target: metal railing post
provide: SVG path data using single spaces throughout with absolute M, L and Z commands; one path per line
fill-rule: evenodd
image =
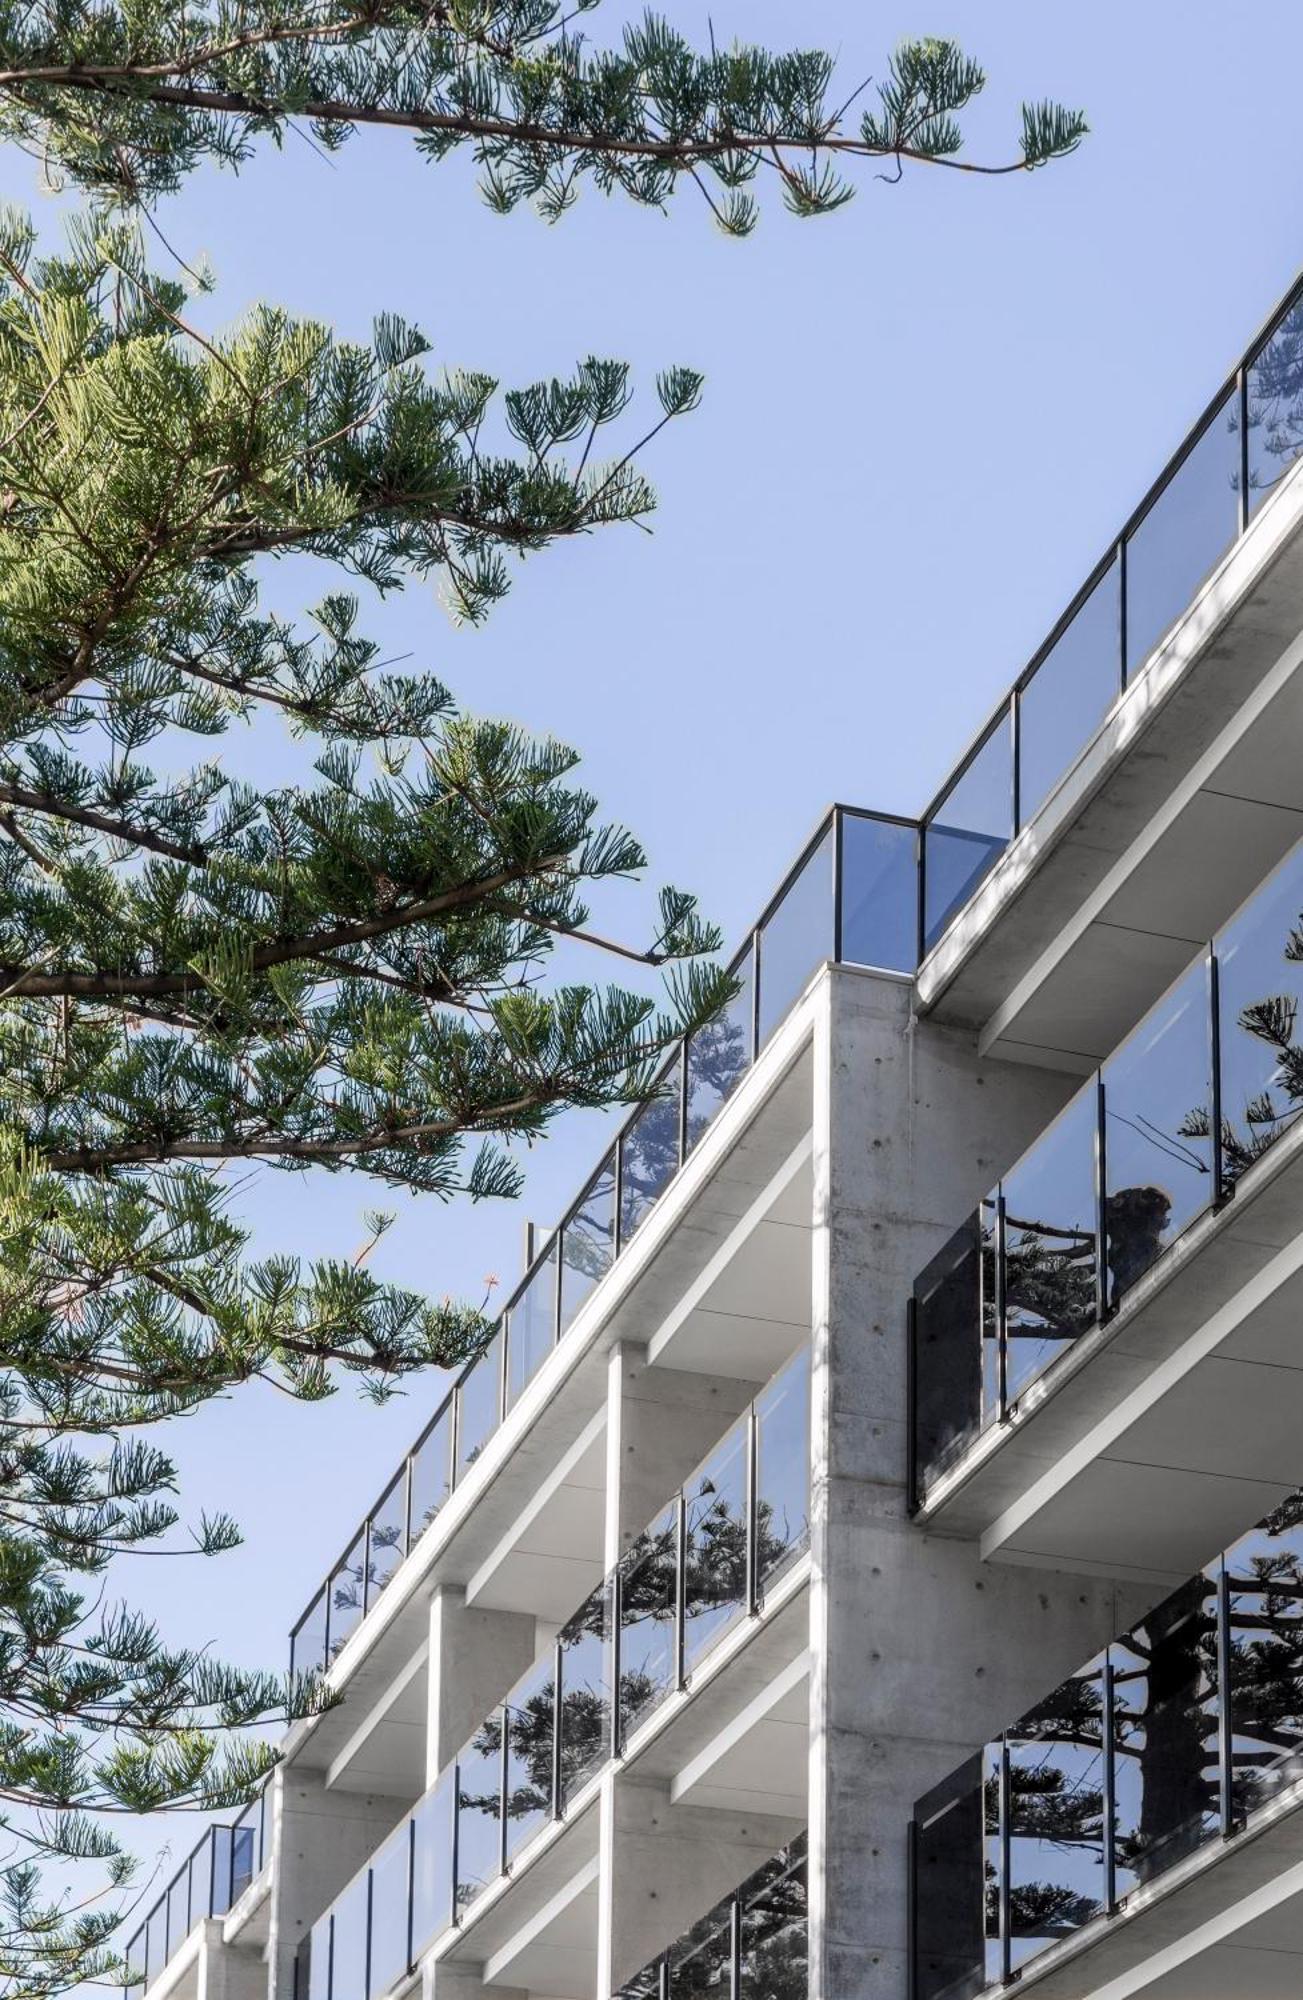
M 1111 1647 L 1104 1657 L 1101 1728 L 1102 1732 L 1101 1747 L 1104 1891 L 1105 1914 L 1113 1915 L 1117 1908 L 1116 1879 L 1116 1732 L 1114 1674 Z
M 844 822 L 845 816 L 840 806 L 835 806 L 833 812 L 834 839 L 833 860 L 833 961 L 840 965 L 843 955 Z
M 1214 1207 L 1220 1206 L 1230 1192 L 1225 1181 L 1223 1147 L 1220 976 L 1219 960 L 1215 949 L 1210 947 L 1208 961 L 1209 981 L 1211 1074 L 1210 1081 L 1210 1168 L 1212 1175 L 1212 1201 Z
M 1107 1173 L 1106 1096 L 1102 1067 L 1096 1075 L 1096 1122 L 1095 1145 L 1096 1203 L 1096 1320 L 1102 1326 L 1111 1311 L 1108 1283 Z
M 999 1421 L 1006 1422 L 1009 1413 L 1008 1374 L 1006 1227 L 1006 1209 L 1002 1184 L 996 1200 L 995 1239 L 995 1302 L 997 1346 L 997 1392 Z
M 1220 1828 L 1223 1838 L 1229 1838 L 1235 1829 L 1234 1782 L 1234 1722 L 1231 1694 L 1232 1653 L 1231 1648 L 1229 1579 L 1223 1556 L 1219 1561 L 1216 1590 L 1216 1642 L 1218 1717 L 1218 1751 Z
M 679 1691 L 685 1686 L 686 1588 L 687 1545 L 686 1498 L 681 1488 L 677 1498 L 676 1534 L 675 1625 L 676 1664 L 675 1685 Z
M 612 1578 L 610 1605 L 610 1697 L 611 1703 L 610 1736 L 612 1758 L 619 1758 L 623 1751 L 623 1742 L 621 1690 L 621 1630 L 623 1611 L 623 1558 L 616 1564 Z
M 1249 426 L 1248 371 L 1243 363 L 1237 372 L 1236 390 L 1239 425 L 1239 491 L 1238 532 L 1242 536 L 1248 527 L 1250 502 L 1249 491 Z
M 559 1637 L 554 1647 L 552 1770 L 552 1818 L 561 1818 L 563 1808 L 562 1785 L 563 1715 L 563 1692 L 562 1671 L 563 1649 Z
M 745 1603 L 748 1616 L 756 1613 L 759 1601 L 759 1540 L 760 1534 L 758 1476 L 758 1421 L 754 1401 L 747 1410 L 746 1465 L 745 1475 L 747 1531 L 745 1553 Z

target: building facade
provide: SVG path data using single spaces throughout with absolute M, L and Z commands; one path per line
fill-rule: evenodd
M 293 1627 L 293 1666 L 326 1669 L 343 1700 L 292 1730 L 265 1796 L 200 1842 L 128 1947 L 148 2000 L 612 2000 L 806 2000 L 966 2000 L 1016 1984 L 1062 2000 L 1282 2000 L 1303 1990 L 1303 1027 L 1303 306 L 1294 295 L 1261 333 L 920 821 L 834 808 L 737 955 L 738 998 L 666 1065 L 663 1094 L 633 1117 L 533 1259 L 486 1352 L 463 1373 Z

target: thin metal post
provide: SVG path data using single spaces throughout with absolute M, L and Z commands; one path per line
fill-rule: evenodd
M 907 1300 L 906 1336 L 907 1340 L 906 1413 L 906 1491 L 908 1512 L 912 1516 L 917 1514 L 919 1506 L 918 1397 L 918 1368 L 917 1297 L 912 1291 Z
M 1012 1971 L 1011 1932 L 1011 1794 L 1010 1771 L 1007 1740 L 1001 1737 L 999 1746 L 1000 1764 L 998 1784 L 1000 1880 L 998 1885 L 999 1941 L 1002 1980 L 1008 1982 Z
M 1002 1184 L 996 1200 L 995 1283 L 995 1300 L 997 1343 L 997 1388 L 999 1421 L 1005 1422 L 1009 1416 L 1007 1331 L 1006 1324 L 1006 1210 Z
M 374 1890 L 374 1870 L 369 1867 L 367 1871 L 366 1916 L 364 1963 L 363 2000 L 369 2000 L 371 1985 L 371 1970 Z
M 563 1229 L 558 1228 L 554 1234 L 555 1254 L 555 1280 L 553 1310 L 553 1346 L 560 1341 L 562 1330 L 562 1319 L 564 1252 Z
M 371 1575 L 372 1566 L 371 1554 L 372 1519 L 369 1514 L 364 1524 L 363 1537 L 363 1553 L 360 1588 L 362 1615 L 365 1616 L 369 1608 Z
M 1119 576 L 1118 604 L 1119 614 L 1119 692 L 1125 691 L 1128 677 L 1127 653 L 1128 639 L 1128 565 L 1127 542 L 1124 534 L 1117 544 Z
M 916 952 L 917 964 L 921 966 L 926 954 L 926 820 L 920 820 L 916 840 L 917 908 L 916 919 Z
M 1238 531 L 1241 536 L 1247 529 L 1250 505 L 1249 484 L 1249 425 L 1248 370 L 1243 363 L 1237 372 L 1236 390 L 1239 421 L 1239 494 Z
M 610 1729 L 612 1758 L 619 1758 L 623 1752 L 623 1740 L 621 1690 L 621 1629 L 623 1610 L 623 1558 L 615 1567 L 612 1579 L 610 1603 L 610 1688 L 611 1710 Z
M 741 2000 L 741 1924 L 742 1906 L 740 1896 L 734 1896 L 730 1908 L 730 2000 Z
M 843 957 L 844 822 L 845 817 L 841 807 L 835 806 L 834 813 L 833 892 L 834 896 L 833 933 L 833 962 L 840 964 Z
M 499 1786 L 500 1790 L 500 1873 L 505 1873 L 507 1868 L 507 1848 L 508 1790 L 510 1709 L 504 1702 L 501 1713 L 500 1770 Z
M 1102 1068 L 1096 1076 L 1096 1133 L 1095 1137 L 1096 1201 L 1096 1320 L 1101 1326 L 1108 1318 L 1111 1308 L 1107 1280 L 1108 1260 L 1107 1193 L 1106 1096 Z
M 1218 1714 L 1218 1741 L 1220 1828 L 1223 1838 L 1229 1838 L 1235 1829 L 1233 1744 L 1234 1740 L 1234 1722 L 1231 1698 L 1231 1652 L 1229 1579 L 1223 1557 L 1219 1562 L 1216 1593 L 1217 1619 L 1216 1639 Z
M 1212 1199 L 1214 1207 L 1221 1206 L 1231 1191 L 1225 1181 L 1225 1164 L 1223 1154 L 1222 1082 L 1220 997 L 1220 973 L 1219 960 L 1215 949 L 1209 948 L 1210 1053 L 1211 1057 L 1210 1095 Z
M 680 1691 L 685 1685 L 684 1663 L 685 1659 L 687 1533 L 686 1518 L 687 1509 L 684 1491 L 680 1489 L 677 1499 L 676 1522 L 676 1599 L 675 1614 L 676 1636 L 676 1686 Z
M 1011 748 L 1011 834 L 1016 837 L 1021 827 L 1021 696 L 1016 684 L 1010 696 L 1012 741 Z
M 326 2000 L 333 2000 L 334 1945 L 335 1918 L 333 1912 L 329 1919 L 327 1929 L 327 1967 Z
M 686 1035 L 680 1042 L 679 1066 L 680 1070 L 678 1112 L 678 1168 L 682 1168 L 688 1156 L 688 1095 L 689 1039 Z
M 403 1538 L 404 1557 L 410 1552 L 413 1544 L 412 1529 L 413 1461 L 413 1454 L 410 1450 L 405 1456 L 403 1473 L 404 1487 L 403 1513 L 404 1517 Z
M 745 1555 L 745 1597 L 747 1614 L 755 1614 L 759 1600 L 759 1535 L 760 1531 L 758 1493 L 758 1421 L 754 1401 L 748 1408 L 746 1419 L 746 1505 L 747 1537 Z
M 616 1138 L 614 1149 L 614 1172 L 613 1259 L 618 1257 L 623 1247 L 623 1134 Z
M 552 1818 L 561 1818 L 563 1808 L 562 1783 L 563 1766 L 562 1761 L 563 1702 L 562 1673 L 563 1649 L 559 1637 L 554 1648 L 552 1791 Z
M 210 1917 L 215 1914 L 217 1850 L 216 1837 L 217 1829 L 213 1829 L 209 1836 L 210 1849 L 209 1856 L 209 1889 L 207 1913 Z
M 753 968 L 752 991 L 752 1017 L 751 1058 L 752 1064 L 757 1060 L 760 1046 L 760 994 L 761 972 L 761 932 L 757 927 L 752 934 L 752 964 Z
M 919 1831 L 916 1819 L 910 1818 L 907 1835 L 907 1964 L 906 1990 L 909 2000 L 920 2000 L 919 1952 L 918 1863 L 918 1847 Z
M 1104 1656 L 1101 1729 L 1104 1904 L 1106 1914 L 1113 1915 L 1117 1908 L 1116 1881 L 1116 1735 L 1114 1672 L 1111 1648 Z

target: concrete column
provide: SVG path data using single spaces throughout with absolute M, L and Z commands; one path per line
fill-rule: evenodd
M 222 1919 L 207 1919 L 202 1923 L 197 1966 L 197 2000 L 265 2000 L 267 1988 L 267 1970 L 262 1953 L 256 1949 L 245 1949 L 224 1943 Z
M 606 2000 L 800 1831 L 800 1822 L 763 1815 L 740 1816 L 712 1808 L 671 1804 L 668 1784 L 636 1781 L 618 1769 L 607 1774 L 600 1797 L 600 1859 L 597 2000 Z
M 444 1584 L 435 1589 L 430 1607 L 426 1781 L 427 1790 L 488 1715 L 532 1663 L 547 1635 L 540 1636 L 534 1615 L 467 1607 L 463 1587 Z
M 646 1348 L 619 1342 L 609 1355 L 607 1443 L 608 1488 L 605 1567 L 609 1571 L 756 1394 L 758 1383 L 647 1365 Z
M 909 983 L 833 970 L 816 1026 L 813 1328 L 810 1871 L 811 2000 L 907 2000 L 907 1828 L 915 1799 L 1102 1646 L 1137 1613 L 1137 1597 L 1104 1580 L 982 1563 L 975 1545 L 924 1533 L 908 1517 L 906 1485 L 906 1304 L 914 1277 L 1070 1094 L 1078 1079 L 978 1058 L 974 1035 L 911 1020 Z
M 456 1963 L 432 1962 L 427 1959 L 421 1970 L 420 2000 L 529 2000 L 529 1996 L 521 1989 L 484 1984 L 482 1965 L 460 1961 Z
M 276 1772 L 272 1800 L 273 1864 L 268 1955 L 270 2000 L 292 2000 L 295 1953 L 304 1935 L 371 1857 L 408 1808 L 403 1799 L 326 1789 L 323 1774 L 295 1764 Z

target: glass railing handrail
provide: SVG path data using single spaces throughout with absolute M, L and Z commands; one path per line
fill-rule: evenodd
M 1303 1601 L 1303 1495 L 1300 1490 L 916 1803 L 913 1816 L 914 1944 L 917 2000 L 963 2000 L 1018 1976 L 1029 1961 L 1093 1923 L 1117 1915 L 1128 1898 L 1210 1845 L 1252 1830 L 1264 1810 L 1303 1807 L 1303 1704 L 1299 1699 L 1300 1605 Z
M 209 1826 L 181 1863 L 130 1938 L 123 1955 L 128 1971 L 138 1971 L 141 1977 L 127 1984 L 129 1995 L 141 1996 L 201 1919 L 227 1914 L 261 1871 L 265 1860 L 265 1822 L 267 1787 L 229 1823 Z
M 830 809 L 756 922 L 733 964 L 744 980 L 743 1007 L 735 1002 L 717 1025 L 676 1046 L 666 1071 L 679 1067 L 677 1139 L 659 1100 L 632 1112 L 563 1223 L 550 1236 L 500 1313 L 493 1339 L 502 1378 L 488 1430 L 465 1461 L 453 1437 L 459 1397 L 484 1391 L 479 1356 L 464 1369 L 406 1460 L 446 1421 L 449 1433 L 446 1490 L 450 1491 L 504 1415 L 511 1382 L 508 1325 L 550 1256 L 557 1259 L 556 1336 L 564 1330 L 564 1235 L 591 1188 L 610 1165 L 612 1210 L 604 1269 L 615 1260 L 683 1164 L 703 1131 L 823 958 L 912 973 L 945 934 L 1006 848 L 1045 802 L 1154 651 L 1303 450 L 1303 281 L 1284 297 L 1021 673 L 918 821 L 839 805 Z M 855 887 L 843 857 L 848 828 L 866 825 L 903 834 L 912 850 L 907 867 L 867 868 L 868 904 L 847 915 Z M 692 1046 L 720 1027 L 741 1038 L 725 1088 L 701 1112 L 692 1109 Z M 294 1665 L 326 1666 L 335 1652 L 326 1602 L 329 1582 L 310 1601 L 291 1634 Z M 831 875 L 825 935 L 814 939 L 796 894 L 826 842 Z M 794 937 L 803 961 L 795 992 L 791 966 L 766 974 L 765 955 L 790 898 L 795 899 Z M 626 1188 L 627 1150 L 648 1126 L 663 1159 L 648 1185 Z M 364 1616 L 370 1602 L 371 1564 L 365 1548 L 358 1563 L 361 1610 L 345 1591 L 339 1609 Z M 300 1632 L 321 1610 L 321 1645 L 294 1647 Z M 329 1578 L 353 1564 L 355 1534 Z M 401 1533 L 405 1554 L 413 1541 L 410 1507 Z
M 1087 1335 L 1111 1319 L 1126 1294 L 1205 1213 L 1222 1205 L 1303 1114 L 1303 1050 L 1294 1041 L 1303 1003 L 1303 845 L 1298 842 L 998 1182 L 914 1286 L 910 1322 L 914 1486 L 958 1461 L 978 1436 L 1015 1416 L 1022 1398 Z
M 511 1866 L 520 1848 L 546 1825 L 564 1818 L 577 1795 L 611 1760 L 624 1756 L 629 1740 L 670 1694 L 682 1691 L 728 1630 L 763 1613 L 767 1600 L 808 1546 L 810 1350 L 801 1348 L 733 1423 L 698 1467 L 476 1730 L 363 1870 L 353 1877 L 311 1929 L 315 1962 L 365 1964 L 394 1962 L 394 1943 L 405 1940 L 404 1966 Z M 410 1862 L 384 1937 L 376 1939 L 376 1886 L 408 1841 Z M 333 1969 L 321 1988 L 310 1974 L 311 2000 L 358 2000 L 357 1993 L 332 1993 Z M 425 1913 L 439 1916 L 437 1928 L 424 1933 L 413 1915 L 419 1884 Z

